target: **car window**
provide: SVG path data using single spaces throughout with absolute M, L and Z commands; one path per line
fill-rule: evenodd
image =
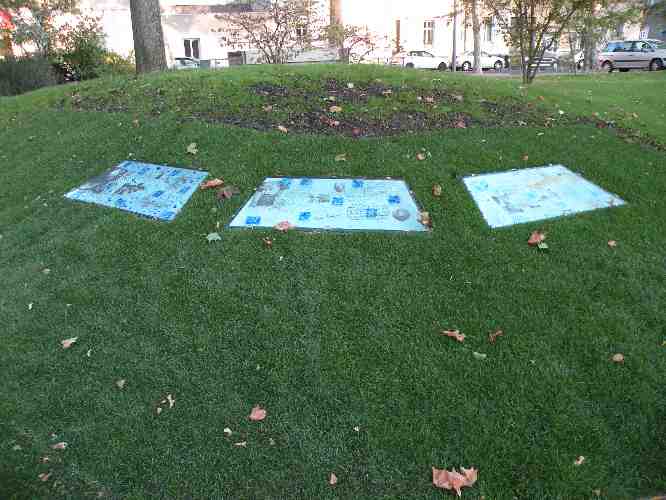
M 638 52 L 647 51 L 652 51 L 652 47 L 647 43 L 643 42 L 635 42 L 633 51 L 640 51 Z
M 421 54 L 425 57 L 429 57 L 434 58 L 434 54 L 433 56 L 432 54 L 428 52 L 424 52 Z

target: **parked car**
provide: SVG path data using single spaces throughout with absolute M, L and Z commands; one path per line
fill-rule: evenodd
M 556 52 L 558 59 L 560 68 L 561 66 L 571 67 L 573 62 L 578 70 L 582 70 L 584 67 L 584 51 L 580 50 L 573 54 L 573 59 L 570 49 L 561 49 Z
M 616 68 L 623 73 L 632 69 L 648 69 L 652 72 L 666 68 L 666 42 L 655 40 L 629 40 L 625 41 L 609 41 L 599 55 L 599 63 L 602 69 L 609 72 L 613 72 Z
M 200 68 L 201 64 L 199 60 L 194 58 L 188 57 L 175 57 L 173 68 L 177 70 L 187 70 L 196 69 Z
M 540 61 L 532 61 L 530 64 L 531 67 L 536 66 L 540 69 L 549 69 L 553 71 L 557 71 L 559 64 L 559 58 L 557 53 L 549 52 L 544 52 L 544 53 Z M 526 56 L 525 60 L 525 64 L 529 63 L 529 60 Z
M 483 51 L 481 53 L 481 65 L 482 69 L 493 69 L 496 71 L 501 71 L 505 66 L 505 57 L 500 55 L 493 55 Z M 474 53 L 472 51 L 463 53 L 461 56 L 457 56 L 457 67 L 465 71 L 471 71 L 474 66 Z
M 429 69 L 434 69 L 442 71 L 447 70 L 450 64 L 450 59 L 443 57 L 439 57 L 425 51 L 411 51 L 395 54 L 391 60 L 391 65 L 396 65 L 408 68 Z

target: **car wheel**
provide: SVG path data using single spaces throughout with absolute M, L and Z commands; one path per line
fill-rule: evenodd
M 614 68 L 611 62 L 609 61 L 605 61 L 602 65 L 602 69 L 607 72 L 611 74 L 614 70 Z
M 629 72 L 631 70 L 628 68 L 621 68 L 619 71 L 623 73 Z
M 659 59 L 653 59 L 650 63 L 649 67 L 650 71 L 658 71 L 664 69 L 662 61 Z
M 412 63 L 408 63 L 404 66 L 407 68 L 413 69 L 414 68 L 414 64 Z
M 472 65 L 470 62 L 466 61 L 462 63 L 461 67 L 463 71 L 471 71 L 472 69 Z
M 440 71 L 445 71 L 447 70 L 447 66 L 446 63 L 443 62 L 439 64 L 438 69 Z
M 504 66 L 503 62 L 498 60 L 498 61 L 495 62 L 493 67 L 496 72 L 497 72 L 501 71 L 504 67 Z

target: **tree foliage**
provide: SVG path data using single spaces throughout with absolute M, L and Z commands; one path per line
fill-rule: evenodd
M 337 47 L 341 50 L 342 56 L 347 61 L 351 60 L 357 63 L 363 61 L 372 52 L 377 48 L 378 41 L 377 36 L 366 27 L 334 23 L 325 27 L 323 31 L 323 37 L 327 39 L 332 45 Z
M 296 49 L 308 46 L 315 40 L 321 39 L 324 27 L 320 14 L 320 6 L 318 0 L 270 0 L 256 10 L 231 12 L 216 15 L 216 18 L 224 23 L 225 27 L 217 30 L 226 34 L 225 39 L 256 48 L 261 52 L 263 62 L 274 64 L 281 64 L 287 62 L 289 55 Z

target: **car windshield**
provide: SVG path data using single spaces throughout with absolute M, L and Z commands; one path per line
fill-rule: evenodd
M 651 44 L 655 49 L 660 50 L 666 50 L 666 42 L 660 41 L 658 42 L 652 42 Z

